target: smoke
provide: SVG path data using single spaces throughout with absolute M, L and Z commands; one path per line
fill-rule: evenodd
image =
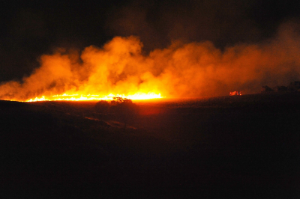
M 73 50 L 68 51 L 61 49 L 50 55 L 43 55 L 40 59 L 40 66 L 29 76 L 23 78 L 21 82 L 15 81 L 5 82 L 0 85 L 0 99 L 9 100 L 25 100 L 36 97 L 49 96 L 66 93 L 71 94 L 75 93 L 84 95 L 93 94 L 105 96 L 111 93 L 129 95 L 137 93 L 160 93 L 165 97 L 200 97 L 228 95 L 229 91 L 240 90 L 246 93 L 254 93 L 260 91 L 261 86 L 266 85 L 272 86 L 285 85 L 292 81 L 299 80 L 300 74 L 300 41 L 298 24 L 290 22 L 283 25 L 279 28 L 276 37 L 259 44 L 238 44 L 220 51 L 211 41 L 201 42 L 183 43 L 179 41 L 174 42 L 169 47 L 162 49 L 156 49 L 145 55 L 142 50 L 143 45 L 137 37 L 115 37 L 101 48 L 90 46 L 86 48 L 81 52 Z
M 208 40 L 213 42 L 216 46 L 221 47 L 234 44 L 238 42 L 255 42 L 263 40 L 263 38 L 270 37 L 276 30 L 279 23 L 276 17 L 277 12 L 273 14 L 276 3 L 272 2 L 264 2 L 253 0 L 243 0 L 245 1 L 229 0 L 225 1 L 219 0 L 209 1 L 211 0 L 157 1 L 139 1 L 133 0 L 124 6 L 116 8 L 110 12 L 106 22 L 107 29 L 109 34 L 124 36 L 137 35 L 143 43 L 146 51 L 164 47 L 168 45 L 174 40 L 180 40 L 186 42 L 192 42 L 196 41 L 200 42 Z M 285 16 L 289 16 L 292 10 L 290 9 Z M 281 9 L 287 7 L 281 5 Z M 289 7 L 295 6 L 290 3 Z

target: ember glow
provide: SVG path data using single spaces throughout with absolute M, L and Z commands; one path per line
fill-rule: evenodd
M 34 70 L 30 76 L 25 77 L 20 81 L 12 81 L 0 83 L 0 100 L 28 101 L 63 100 L 109 100 L 116 96 L 135 100 L 169 98 L 195 98 L 228 95 L 230 91 L 238 90 L 245 94 L 260 92 L 262 85 L 274 86 L 279 85 L 286 85 L 292 81 L 300 81 L 300 36 L 291 26 L 285 25 L 279 29 L 277 36 L 272 40 L 259 44 L 239 44 L 222 50 L 217 48 L 209 41 L 198 43 L 194 42 L 185 44 L 179 41 L 164 49 L 156 49 L 147 54 L 141 50 L 143 45 L 137 37 L 115 37 L 101 48 L 93 46 L 86 47 L 82 52 L 69 49 L 59 49 L 52 54 L 40 56 L 40 67 Z

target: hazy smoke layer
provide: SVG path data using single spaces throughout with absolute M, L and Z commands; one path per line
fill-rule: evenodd
M 37 97 L 48 96 L 65 93 L 94 94 L 107 95 L 111 93 L 128 95 L 140 92 L 146 93 L 150 92 L 159 93 L 166 97 L 197 97 L 226 95 L 233 90 L 240 90 L 246 93 L 259 92 L 262 85 L 274 86 L 279 85 L 286 85 L 292 81 L 299 80 L 300 68 L 300 37 L 292 23 L 283 25 L 279 30 L 277 37 L 262 44 L 251 45 L 240 44 L 227 48 L 223 51 L 217 48 L 210 42 L 184 44 L 180 42 L 175 42 L 167 48 L 154 50 L 147 55 L 142 54 L 142 44 L 137 37 L 116 37 L 101 48 L 91 46 L 84 49 L 82 53 L 61 50 L 51 55 L 43 55 L 40 59 L 41 66 L 28 77 L 24 77 L 22 82 L 12 81 L 0 84 L 0 99 L 11 100 L 24 100 Z

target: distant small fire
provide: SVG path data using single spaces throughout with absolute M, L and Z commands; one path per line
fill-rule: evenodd
M 242 95 L 241 91 L 232 91 L 234 92 L 230 92 L 229 95 L 232 96 L 238 95 Z

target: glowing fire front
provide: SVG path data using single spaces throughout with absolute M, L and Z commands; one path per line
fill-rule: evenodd
M 279 34 L 275 39 L 263 44 L 240 44 L 220 50 L 211 41 L 189 43 L 175 42 L 163 49 L 155 49 L 148 53 L 142 52 L 143 43 L 136 37 L 115 37 L 100 48 L 93 46 L 86 47 L 81 51 L 69 49 L 59 49 L 51 54 L 43 55 L 39 58 L 40 66 L 33 71 L 31 75 L 25 76 L 20 80 L 14 80 L 7 82 L 0 82 L 0 100 L 28 101 L 65 100 L 109 100 L 118 96 L 134 100 L 161 98 L 186 98 L 224 96 L 231 90 L 242 90 L 244 94 L 260 92 L 261 85 L 267 83 L 272 87 L 276 85 L 287 85 L 291 79 L 300 79 L 300 53 L 299 36 L 288 32 L 283 34 Z M 285 28 L 281 30 L 293 30 L 290 28 Z
M 54 95 L 49 97 L 41 96 L 43 97 L 38 97 L 31 99 L 25 101 L 28 102 L 47 101 L 91 101 L 108 100 L 112 100 L 117 97 L 126 98 L 126 99 L 135 100 L 146 100 L 157 99 L 162 98 L 161 94 L 149 93 L 139 93 L 132 95 L 124 96 L 126 95 L 118 95 L 110 94 L 106 96 L 95 95 L 87 94 L 89 95 L 69 94 L 63 93 L 65 94 L 59 95 Z

